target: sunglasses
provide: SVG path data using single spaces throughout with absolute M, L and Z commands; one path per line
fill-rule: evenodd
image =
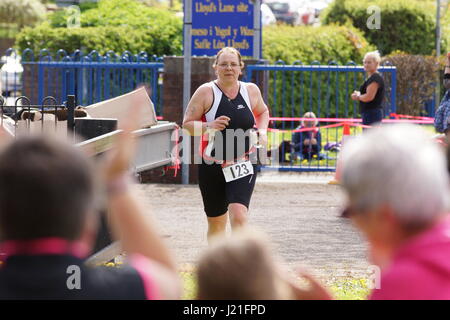
M 355 211 L 351 206 L 347 206 L 341 213 L 340 217 L 345 218 L 350 218 L 355 215 Z

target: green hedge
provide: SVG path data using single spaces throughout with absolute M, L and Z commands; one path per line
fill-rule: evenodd
M 320 117 L 350 116 L 355 117 L 359 116 L 358 109 L 348 95 L 363 82 L 362 74 L 349 73 L 339 75 L 335 72 L 285 72 L 279 71 L 268 73 L 269 81 L 267 96 L 267 102 L 272 116 L 302 116 L 304 112 L 312 110 Z M 263 55 L 271 64 L 281 59 L 290 65 L 299 59 L 303 64 L 309 64 L 316 61 L 322 64 L 327 64 L 332 61 L 340 65 L 344 65 L 353 60 L 357 65 L 361 64 L 364 54 L 375 49 L 364 37 L 360 31 L 351 26 L 329 26 L 313 27 L 276 25 L 265 28 L 263 32 Z M 276 126 L 282 126 L 281 122 L 277 122 Z
M 435 47 L 435 30 L 436 26 L 435 19 L 436 12 L 435 5 L 435 1 L 413 0 L 379 0 L 375 1 L 365 0 L 336 0 L 326 9 L 322 17 L 323 24 L 343 24 L 350 23 L 362 31 L 369 42 L 374 45 L 385 55 L 397 50 L 413 54 L 421 54 L 426 55 L 432 53 Z M 375 5 L 381 9 L 381 29 L 369 29 L 367 26 L 367 21 L 370 15 L 367 12 L 368 6 Z M 447 47 L 445 38 L 442 42 L 442 48 Z
M 87 53 L 93 50 L 97 51 L 102 55 L 110 50 L 121 53 L 127 50 L 133 53 L 138 53 L 142 51 L 160 56 L 179 53 L 179 47 L 177 43 L 159 34 L 140 30 L 136 30 L 129 26 L 119 27 L 98 27 L 76 28 L 51 28 L 48 24 L 44 24 L 36 28 L 28 28 L 21 32 L 16 39 L 16 46 L 21 51 L 26 48 L 30 48 L 36 53 L 45 48 L 54 54 L 60 49 L 64 49 L 69 53 L 81 48 L 83 52 Z
M 80 15 L 81 28 L 67 28 L 66 23 L 69 11 L 58 12 L 49 17 L 49 22 L 45 22 L 37 27 L 24 29 L 17 37 L 16 46 L 20 50 L 30 48 L 37 52 L 45 48 L 53 52 L 63 49 L 70 53 L 79 48 L 86 52 L 97 50 L 101 55 L 110 50 L 120 53 L 127 50 L 133 53 L 144 51 L 153 55 L 179 55 L 182 51 L 182 20 L 174 16 L 174 14 L 162 9 L 148 7 L 134 0 L 103 0 L 98 3 L 98 7 L 84 11 Z
M 135 0 L 100 0 L 95 8 L 86 10 L 81 7 L 81 11 L 80 21 L 82 27 L 113 26 L 131 26 L 138 29 L 157 28 L 164 24 L 164 28 L 171 24 L 177 25 L 181 25 L 181 19 L 176 17 L 170 11 L 155 7 L 149 7 Z M 52 27 L 67 27 L 66 21 L 70 11 L 66 9 L 55 13 L 49 17 Z
M 383 62 L 388 62 L 397 68 L 397 113 L 417 116 L 422 115 L 426 115 L 425 102 L 432 100 L 437 79 L 437 74 L 443 74 L 444 64 L 444 56 L 439 59 L 433 56 L 410 55 L 398 52 L 383 58 Z M 390 86 L 389 81 L 386 86 Z
M 360 31 L 353 27 L 341 26 L 327 26 L 313 27 L 297 26 L 276 25 L 265 27 L 263 31 L 263 57 L 271 62 L 282 60 L 288 63 L 292 63 L 297 60 L 301 60 L 304 64 L 316 61 L 326 65 L 329 61 L 335 61 L 340 64 L 347 64 L 350 60 L 360 64 L 365 53 L 375 49 L 368 42 Z

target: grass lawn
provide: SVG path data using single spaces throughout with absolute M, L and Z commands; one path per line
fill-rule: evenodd
M 327 143 L 338 142 L 342 142 L 343 132 L 343 127 L 337 127 L 335 128 L 328 128 L 320 130 L 322 137 L 322 149 L 321 153 L 325 154 L 329 158 L 322 160 L 313 159 L 310 161 L 306 160 L 300 161 L 301 160 L 291 161 L 283 165 L 294 166 L 304 168 L 334 168 L 336 165 L 336 160 L 338 156 L 338 152 L 325 151 L 324 147 Z M 292 141 L 292 132 L 268 132 L 268 149 L 278 148 L 281 142 L 285 140 Z M 362 128 L 358 127 L 350 127 L 350 136 L 355 136 L 362 133 Z M 423 128 L 430 133 L 430 137 L 436 134 L 435 130 L 433 125 L 422 125 Z M 288 153 L 287 157 L 290 161 L 290 156 Z
M 323 282 L 330 290 L 334 296 L 338 300 L 364 300 L 368 295 L 370 291 L 367 285 L 367 279 L 345 278 L 332 278 L 334 279 L 326 280 Z M 197 289 L 195 276 L 193 272 L 179 272 L 183 282 L 183 293 L 182 300 L 194 300 L 196 296 L 196 291 Z
M 343 134 L 343 129 L 344 128 L 340 127 L 333 128 L 321 129 L 322 141 L 322 149 L 321 153 L 326 155 L 328 159 L 320 160 L 314 158 L 310 161 L 306 160 L 302 160 L 291 161 L 285 164 L 283 165 L 294 166 L 305 168 L 334 168 L 336 165 L 336 161 L 338 154 L 337 152 L 327 151 L 323 150 L 325 145 L 330 142 L 341 142 Z M 268 132 L 268 146 L 269 150 L 278 148 L 281 142 L 285 140 L 292 141 L 292 132 Z M 356 135 L 361 133 L 361 128 L 357 127 L 351 127 L 350 130 L 351 135 Z M 288 153 L 288 160 L 290 160 L 290 156 Z

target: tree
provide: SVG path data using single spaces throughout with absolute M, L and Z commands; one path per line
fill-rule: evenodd
M 2 0 L 0 3 L 0 20 L 4 24 L 8 24 L 15 25 L 19 29 L 25 26 L 30 26 L 35 24 L 39 22 L 45 18 L 46 11 L 46 7 L 38 0 Z

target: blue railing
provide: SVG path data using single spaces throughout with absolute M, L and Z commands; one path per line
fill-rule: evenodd
M 287 66 L 283 62 L 279 62 L 275 65 L 248 65 L 245 81 L 253 81 L 260 82 L 261 70 L 266 81 L 270 84 L 265 86 L 264 95 L 265 101 L 272 102 L 271 116 L 282 117 L 291 112 L 291 116 L 300 115 L 308 111 L 312 111 L 318 115 L 329 117 L 359 117 L 358 103 L 350 99 L 350 95 L 354 90 L 358 90 L 364 79 L 365 72 L 363 67 L 350 63 L 346 66 L 339 66 L 335 64 L 321 65 L 317 62 L 310 65 L 304 65 L 299 62 Z M 383 66 L 378 69 L 386 81 L 385 114 L 396 113 L 396 68 L 392 66 Z
M 157 115 L 162 115 L 162 77 L 164 65 L 161 58 L 154 56 L 149 56 L 145 53 L 134 55 L 127 51 L 120 55 L 110 51 L 103 56 L 94 51 L 85 56 L 79 49 L 70 55 L 63 50 L 59 50 L 53 57 L 48 50 L 43 50 L 36 56 L 32 50 L 26 49 L 21 56 L 21 64 L 23 68 L 23 73 L 15 77 L 14 89 L 28 96 L 36 104 L 40 103 L 45 96 L 54 96 L 58 102 L 68 95 L 75 95 L 77 105 L 88 105 L 115 97 L 132 91 L 139 85 L 146 85 L 150 90 Z M 13 88 L 10 82 L 6 87 Z M 8 55 L 14 52 L 9 50 Z
M 282 60 L 273 65 L 266 65 L 260 64 L 247 66 L 245 81 L 252 81 L 258 83 L 262 88 L 264 99 L 270 108 L 270 117 L 285 118 L 290 120 L 282 121 L 272 121 L 270 127 L 281 131 L 271 133 L 271 146 L 273 153 L 279 145 L 284 147 L 287 143 L 282 141 L 291 141 L 291 131 L 299 127 L 300 121 L 288 118 L 301 118 L 305 112 L 314 112 L 318 118 L 326 118 L 330 121 L 320 122 L 320 126 L 336 124 L 332 119 L 360 118 L 359 109 L 359 103 L 350 98 L 352 92 L 358 89 L 365 79 L 364 68 L 352 62 L 344 66 L 340 66 L 333 62 L 328 65 L 321 65 L 317 62 L 305 65 L 298 61 L 291 65 L 286 65 Z M 322 149 L 324 160 L 320 161 L 294 161 L 288 157 L 283 166 L 276 165 L 277 170 L 312 171 L 335 171 L 337 156 L 335 152 L 326 152 Z M 384 105 L 385 115 L 396 112 L 396 68 L 392 66 L 382 66 L 378 70 L 382 74 L 385 81 L 385 101 Z M 343 131 L 337 127 L 330 129 L 321 129 L 323 145 L 339 144 L 338 140 Z M 281 155 L 288 150 L 280 150 Z

